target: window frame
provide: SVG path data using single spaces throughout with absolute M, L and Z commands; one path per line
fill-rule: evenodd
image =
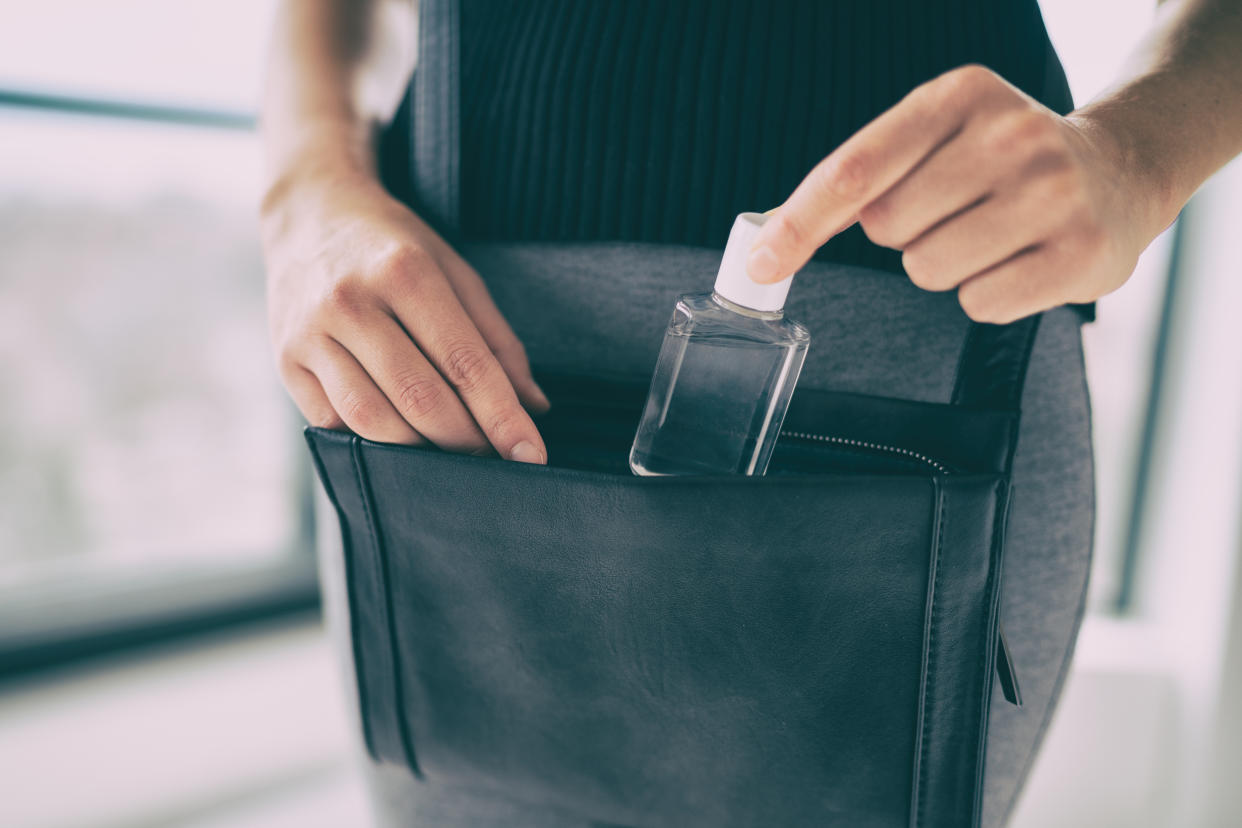
M 306 451 L 294 452 L 296 534 L 279 550 L 260 550 L 257 563 L 237 561 L 232 555 L 227 562 L 148 564 L 101 569 L 84 566 L 84 571 L 68 578 L 61 572 L 30 582 L 0 585 L 0 682 L 82 659 L 288 615 L 320 612 L 320 594 L 315 556 L 316 534 L 311 468 Z M 147 121 L 212 130 L 253 131 L 258 123 L 253 113 L 57 94 L 24 89 L 0 88 L 0 109 L 19 108 L 112 119 Z

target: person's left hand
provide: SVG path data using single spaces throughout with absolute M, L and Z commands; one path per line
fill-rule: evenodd
M 857 221 L 874 244 L 901 250 L 906 275 L 919 287 L 937 292 L 957 288 L 959 302 L 968 316 L 976 321 L 1003 323 L 1068 302 L 1087 303 L 1121 286 L 1132 273 L 1139 254 L 1161 229 L 1150 197 L 1123 159 L 1122 144 L 1089 119 L 1057 115 L 984 67 L 968 64 L 925 83 L 851 137 L 816 166 L 759 232 L 747 268 L 756 282 L 776 282 L 801 268 L 824 242 Z

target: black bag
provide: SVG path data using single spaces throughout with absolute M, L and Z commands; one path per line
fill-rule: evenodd
M 794 394 L 767 476 L 637 477 L 626 463 L 650 376 L 560 373 L 535 366 L 535 375 L 554 405 L 536 420 L 550 453 L 547 467 L 368 441 L 346 433 L 306 428 L 316 468 L 341 522 L 355 666 L 366 745 L 374 760 L 407 766 L 415 776 L 489 790 L 603 823 L 631 826 L 977 826 L 980 821 L 984 751 L 994 672 L 1009 700 L 1020 703 L 999 620 L 1001 566 L 1022 386 L 1037 323 L 1038 315 L 1006 326 L 970 325 L 950 405 L 800 388 Z M 412 192 L 421 214 L 451 238 L 456 214 L 455 1 L 423 0 L 412 151 Z
M 971 330 L 953 406 L 805 389 L 796 391 L 767 476 L 637 477 L 626 460 L 647 390 L 645 379 L 536 373 L 554 406 L 537 420 L 550 454 L 547 467 L 377 442 L 314 427 L 305 430 L 319 473 L 341 520 L 357 677 L 367 745 L 375 759 L 407 765 L 415 774 L 493 789 L 607 822 L 631 826 L 882 825 L 977 825 L 993 669 L 1013 692 L 997 625 L 1009 465 L 1018 424 L 1015 406 L 1033 323 Z

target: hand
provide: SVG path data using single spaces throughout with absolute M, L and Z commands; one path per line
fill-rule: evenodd
M 267 193 L 261 210 L 268 283 L 269 326 L 280 375 L 307 422 L 324 428 L 348 428 L 366 439 L 411 445 L 429 441 L 446 450 L 484 454 L 494 447 L 504 458 L 546 463 L 546 447 L 524 405 L 537 412 L 548 410 L 549 402 L 533 380 L 523 346 L 501 314 L 477 273 L 419 218 L 391 197 L 373 177 L 349 171 L 329 171 L 307 162 L 294 175 L 281 178 Z
M 933 291 L 955 289 L 965 314 L 976 321 L 1003 323 L 1068 302 L 1087 303 L 1121 286 L 1132 273 L 1139 254 L 1161 229 L 1132 170 L 1123 162 L 1119 144 L 1087 118 L 1060 117 L 983 67 L 968 64 L 925 83 L 847 140 L 816 166 L 758 234 L 747 268 L 755 282 L 776 282 L 799 269 L 824 242 L 857 221 L 873 243 L 903 251 L 903 268 L 916 286 Z

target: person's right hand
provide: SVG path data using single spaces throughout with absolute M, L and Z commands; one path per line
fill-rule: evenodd
M 545 445 L 524 405 L 538 414 L 548 409 L 549 401 L 533 380 L 523 346 L 496 306 L 481 278 L 446 242 L 372 178 L 360 172 L 317 169 L 311 164 L 277 180 L 265 195 L 261 209 L 270 334 L 280 374 L 292 398 L 311 425 L 337 429 L 345 427 L 370 440 L 411 445 L 428 441 L 448 451 L 488 454 L 493 447 L 502 457 L 533 463 L 547 462 Z

